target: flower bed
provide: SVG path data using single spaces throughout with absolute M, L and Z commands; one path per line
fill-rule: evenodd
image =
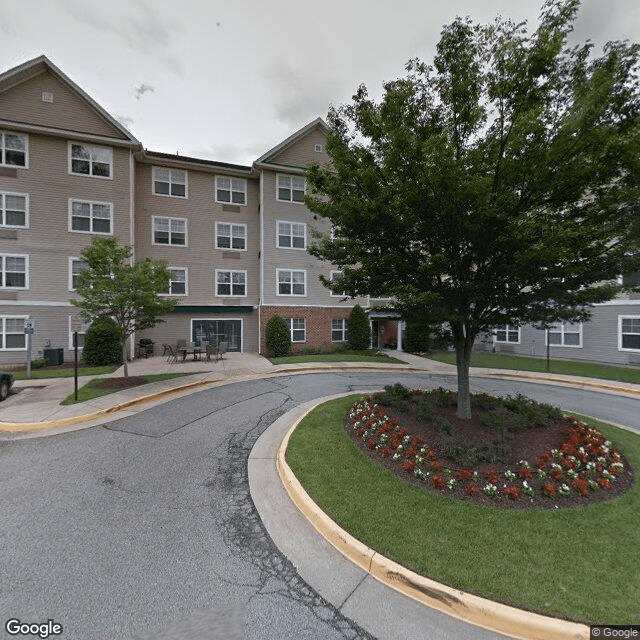
M 397 474 L 426 488 L 455 496 L 461 499 L 494 504 L 505 507 L 522 507 L 538 506 L 550 508 L 569 506 L 606 498 L 622 492 L 631 486 L 633 475 L 618 449 L 598 431 L 571 416 L 560 417 L 560 425 L 554 424 L 555 434 L 564 433 L 555 447 L 546 448 L 534 457 L 506 465 L 475 465 L 469 468 L 457 467 L 444 457 L 438 446 L 430 445 L 423 435 L 412 433 L 402 425 L 402 411 L 395 411 L 396 417 L 373 401 L 373 397 L 364 397 L 351 407 L 345 419 L 345 427 L 369 456 Z M 415 389 L 407 399 L 408 407 L 403 407 L 406 414 L 415 420 L 415 409 L 411 412 L 411 403 L 424 392 Z M 527 435 L 539 441 L 544 431 L 532 429 Z

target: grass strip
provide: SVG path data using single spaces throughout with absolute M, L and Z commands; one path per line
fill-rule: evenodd
M 30 378 L 28 378 L 25 371 L 11 371 L 15 380 L 39 379 L 52 378 L 65 378 L 74 376 L 74 368 L 56 369 L 48 369 L 44 367 L 41 369 L 32 369 Z M 93 367 L 86 367 L 78 368 L 78 376 L 88 376 L 110 374 L 117 370 L 120 366 L 97 366 Z
M 78 390 L 78 397 L 77 404 L 88 400 L 121 391 L 126 389 L 110 388 L 105 388 L 100 386 L 105 378 L 97 378 L 87 383 Z M 141 385 L 184 376 L 190 374 L 186 373 L 168 373 L 164 374 L 153 374 L 142 376 L 144 381 Z M 75 398 L 75 394 L 72 393 L 59 404 L 64 405 L 76 404 Z
M 640 368 L 611 365 L 589 362 L 562 360 L 550 360 L 550 373 L 591 377 L 630 383 L 640 384 Z M 470 366 L 474 367 L 517 370 L 524 371 L 547 372 L 546 359 L 497 353 L 472 353 Z M 431 359 L 441 362 L 456 365 L 454 353 L 435 353 L 427 356 Z
M 287 364 L 302 363 L 325 362 L 370 362 L 390 364 L 405 364 L 407 363 L 395 357 L 371 353 L 330 353 L 326 354 L 302 355 L 273 358 L 269 359 L 272 364 Z
M 637 481 L 631 491 L 618 499 L 577 509 L 539 510 L 502 510 L 472 505 L 427 492 L 403 481 L 367 458 L 342 431 L 343 415 L 359 395 L 324 403 L 311 412 L 292 434 L 287 453 L 288 463 L 313 500 L 338 524 L 368 546 L 420 574 L 465 591 L 528 610 L 590 624 L 637 624 L 640 620 L 640 529 L 637 524 L 640 513 L 640 491 Z M 634 469 L 640 468 L 640 439 L 637 435 L 597 421 L 586 419 L 618 445 Z

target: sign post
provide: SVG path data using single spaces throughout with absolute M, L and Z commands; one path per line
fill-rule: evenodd
M 71 316 L 71 329 L 73 332 L 74 360 L 74 402 L 78 402 L 78 332 L 82 330 L 82 319 L 80 315 Z
M 35 333 L 35 324 L 34 320 L 29 317 L 24 319 L 24 332 L 26 336 L 27 343 L 26 368 L 26 372 L 27 378 L 31 378 L 31 358 L 32 340 L 31 336 Z

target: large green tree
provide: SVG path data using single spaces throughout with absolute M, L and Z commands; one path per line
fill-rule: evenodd
M 90 245 L 81 252 L 81 259 L 87 266 L 81 270 L 76 290 L 79 298 L 70 301 L 79 308 L 84 321 L 92 321 L 101 316 L 108 316 L 114 319 L 121 332 L 121 346 L 124 365 L 124 376 L 128 377 L 127 341 L 134 331 L 150 328 L 162 321 L 161 316 L 173 310 L 176 304 L 174 300 L 159 295 L 169 291 L 171 274 L 164 261 L 147 258 L 133 264 L 131 260 L 132 250 L 130 246 L 120 246 L 116 238 L 94 237 Z
M 406 77 L 386 83 L 380 103 L 369 98 L 365 86 L 359 88 L 351 104 L 330 110 L 327 148 L 332 165 L 308 167 L 310 194 L 305 200 L 310 209 L 333 223 L 336 233 L 317 242 L 311 253 L 338 265 L 343 274 L 332 287 L 349 295 L 393 296 L 400 311 L 434 325 L 443 324 L 456 351 L 459 416 L 470 418 L 469 363 L 475 337 L 497 325 L 587 320 L 590 305 L 610 299 L 617 293 L 616 275 L 637 269 L 640 232 L 640 104 L 638 82 L 638 46 L 620 42 L 606 44 L 601 57 L 594 57 L 589 44 L 569 48 L 566 41 L 579 7 L 579 0 L 550 0 L 543 6 L 538 29 L 529 35 L 524 25 L 500 19 L 488 26 L 473 25 L 469 19 L 458 19 L 443 29 L 432 67 L 415 59 L 408 64 Z

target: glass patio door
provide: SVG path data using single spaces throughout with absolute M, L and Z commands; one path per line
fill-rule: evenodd
M 227 341 L 228 345 L 228 351 L 240 352 L 242 349 L 242 324 L 240 320 L 200 320 L 192 319 L 192 334 L 194 342 L 203 340 L 217 346 L 220 341 Z

